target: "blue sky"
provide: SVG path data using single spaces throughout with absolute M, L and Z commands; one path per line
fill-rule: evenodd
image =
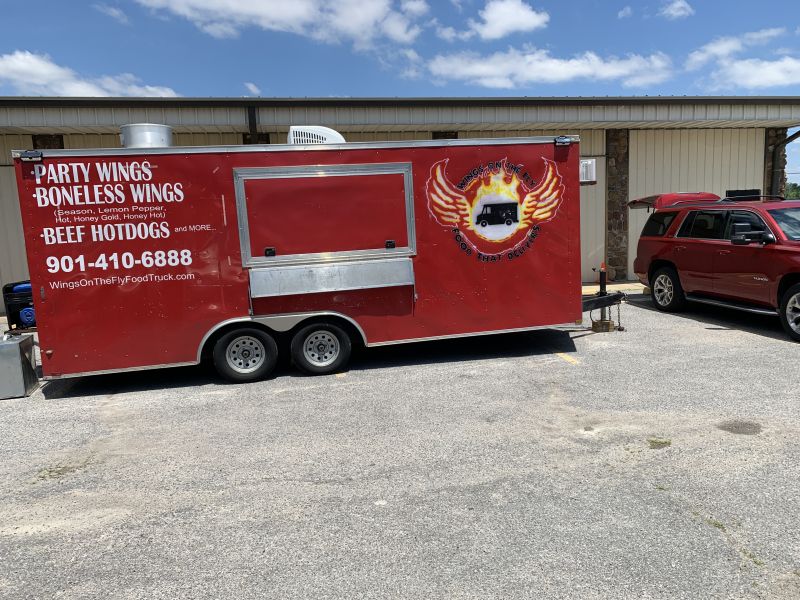
M 797 0 L 765 0 L 761 2 L 710 0 L 332 0 L 166 0 L 88 1 L 40 0 L 34 4 L 3 0 L 0 45 L 0 95 L 367 96 L 428 96 L 793 95 L 800 93 L 800 14 Z M 800 150 L 792 148 L 793 171 L 800 171 Z

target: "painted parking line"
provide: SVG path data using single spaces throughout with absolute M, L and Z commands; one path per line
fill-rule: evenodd
M 561 352 L 557 352 L 556 355 L 557 356 L 567 362 L 574 365 L 579 365 L 580 363 L 579 361 L 568 354 L 566 353 Z

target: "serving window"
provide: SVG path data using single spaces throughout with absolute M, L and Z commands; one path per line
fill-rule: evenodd
M 414 252 L 413 203 L 410 163 L 386 163 L 380 164 L 250 168 L 234 170 L 243 262 L 247 266 L 274 264 L 300 264 L 392 256 L 411 256 Z

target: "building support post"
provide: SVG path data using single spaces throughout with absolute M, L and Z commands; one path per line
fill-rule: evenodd
M 629 199 L 629 129 L 611 129 L 606 131 L 607 181 L 607 213 L 606 236 L 606 262 L 611 280 L 628 280 L 627 268 L 628 264 L 628 210 L 627 203 Z
M 784 196 L 787 182 L 786 171 L 787 159 L 786 146 L 800 137 L 800 131 L 796 132 L 791 136 L 787 137 L 788 132 L 786 128 L 766 128 L 765 133 L 765 154 L 764 195 Z

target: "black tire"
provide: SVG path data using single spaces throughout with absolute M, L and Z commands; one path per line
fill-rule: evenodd
M 218 339 L 213 348 L 213 361 L 215 368 L 220 375 L 229 381 L 239 383 L 256 381 L 265 378 L 274 370 L 278 357 L 278 350 L 277 345 L 273 337 L 267 333 L 257 328 L 238 328 L 225 334 Z
M 486 227 L 488 224 L 488 222 L 484 220 L 480 221 L 480 226 L 482 227 Z
M 671 267 L 663 267 L 655 271 L 650 281 L 651 297 L 653 302 L 657 309 L 666 312 L 673 312 L 681 310 L 684 306 L 686 302 L 684 293 L 676 270 Z
M 510 219 L 506 219 L 505 221 L 505 225 L 507 226 L 511 226 L 512 224 L 512 220 Z
M 328 374 L 336 372 L 344 368 L 349 361 L 352 351 L 352 341 L 347 332 L 337 325 L 327 322 L 318 322 L 303 327 L 293 336 L 291 344 L 291 354 L 294 364 L 305 373 L 316 375 Z
M 781 323 L 789 338 L 800 343 L 800 284 L 795 284 L 785 291 L 780 301 L 779 314 Z

